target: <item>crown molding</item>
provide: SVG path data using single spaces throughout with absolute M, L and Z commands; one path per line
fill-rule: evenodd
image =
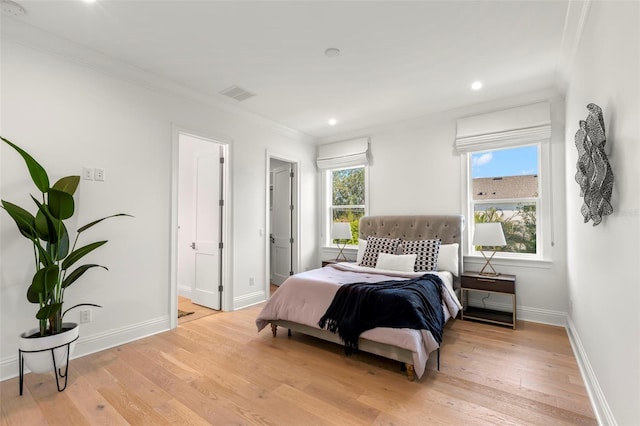
M 119 79 L 124 80 L 144 88 L 206 105 L 248 120 L 260 125 L 265 125 L 290 137 L 298 139 L 310 144 L 315 144 L 317 139 L 307 134 L 274 121 L 255 113 L 250 112 L 210 95 L 203 94 L 193 89 L 94 50 L 81 45 L 75 42 L 52 34 L 16 19 L 2 15 L 2 40 L 12 42 L 48 54 L 55 56 L 67 61 Z

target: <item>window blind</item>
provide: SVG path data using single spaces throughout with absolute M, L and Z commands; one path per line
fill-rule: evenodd
M 470 117 L 462 118 L 457 121 L 457 128 L 455 146 L 458 153 L 477 151 L 490 150 L 529 144 L 551 139 L 551 128 L 550 107 L 549 103 L 543 102 Z
M 368 165 L 369 161 L 369 138 L 361 138 L 351 140 L 327 144 L 318 146 L 316 162 L 318 169 L 322 170 L 342 168 Z

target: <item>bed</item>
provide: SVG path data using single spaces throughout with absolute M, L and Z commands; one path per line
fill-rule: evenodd
M 255 322 L 259 332 L 269 324 L 275 338 L 278 326 L 286 328 L 290 334 L 292 330 L 335 343 L 344 344 L 338 335 L 319 327 L 318 322 L 327 310 L 338 290 L 344 284 L 360 282 L 373 283 L 392 280 L 408 280 L 432 273 L 442 279 L 442 307 L 445 323 L 449 318 L 456 317 L 461 307 L 459 300 L 460 290 L 460 276 L 463 269 L 462 260 L 461 235 L 463 228 L 463 217 L 458 215 L 415 215 L 411 216 L 366 216 L 360 219 L 359 230 L 360 245 L 357 262 L 331 264 L 324 267 L 296 274 L 288 278 L 272 296 L 261 311 Z M 358 340 L 358 350 L 381 356 L 401 362 L 405 366 L 409 381 L 423 376 L 430 353 L 436 351 L 439 365 L 439 345 L 430 331 L 404 328 L 377 327 L 363 332 Z M 407 251 L 416 254 L 416 243 L 422 243 L 428 240 L 440 240 L 437 252 L 437 271 L 410 271 L 400 264 L 415 258 L 406 255 Z M 400 246 L 394 249 L 389 248 L 385 254 L 376 256 L 378 263 L 372 266 L 371 253 L 377 250 L 374 244 L 382 240 L 386 242 L 400 239 Z M 420 248 L 414 264 L 422 264 L 418 269 L 425 269 L 424 256 L 420 257 Z M 427 256 L 427 268 L 435 265 L 428 264 L 434 259 Z

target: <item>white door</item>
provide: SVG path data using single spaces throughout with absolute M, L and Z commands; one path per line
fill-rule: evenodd
M 292 273 L 292 217 L 292 169 L 291 165 L 286 165 L 273 169 L 273 208 L 271 214 L 272 233 L 271 238 L 271 274 L 273 283 L 280 286 Z
M 220 271 L 221 263 L 221 230 L 222 170 L 223 164 L 220 159 L 223 147 L 219 146 L 219 153 L 194 154 L 194 161 L 196 173 L 195 204 L 195 241 L 191 244 L 195 254 L 195 270 L 194 287 L 192 293 L 192 302 L 201 305 L 218 310 L 220 309 L 221 293 Z

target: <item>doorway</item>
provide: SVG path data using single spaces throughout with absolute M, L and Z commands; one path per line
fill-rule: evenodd
M 299 193 L 299 186 L 298 165 L 297 161 L 267 153 L 268 172 L 267 185 L 268 198 L 267 221 L 268 229 L 266 266 L 267 264 L 266 294 L 271 295 L 271 284 L 279 287 L 289 276 L 299 272 L 299 209 L 298 205 Z
M 222 309 L 226 262 L 227 208 L 225 200 L 227 196 L 227 154 L 228 146 L 223 142 L 184 131 L 177 130 L 174 139 L 174 151 L 172 229 L 172 266 L 171 327 L 177 326 L 178 308 L 178 297 L 183 304 L 185 297 L 191 303 L 215 312 Z

